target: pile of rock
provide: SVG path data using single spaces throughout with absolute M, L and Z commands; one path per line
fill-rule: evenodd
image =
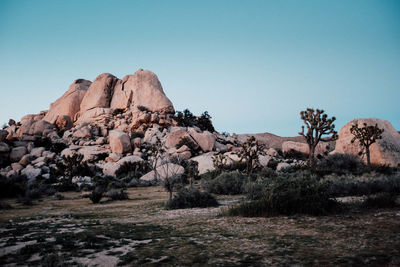
M 40 175 L 45 178 L 50 176 L 50 168 L 56 168 L 63 155 L 67 157 L 76 154 L 81 154 L 86 162 L 101 174 L 115 176 L 123 164 L 143 161 L 148 158 L 152 146 L 159 142 L 165 152 L 164 157 L 176 157 L 198 162 L 200 174 L 215 168 L 213 160 L 216 155 L 223 155 L 228 165 L 239 161 L 240 143 L 245 142 L 250 135 L 235 135 L 229 136 L 214 132 L 205 131 L 197 127 L 180 127 L 174 116 L 175 111 L 171 102 L 166 96 L 156 74 L 146 70 L 139 70 L 133 75 L 127 75 L 122 80 L 110 74 L 101 74 L 92 82 L 81 79 L 75 80 L 64 95 L 50 105 L 50 109 L 36 114 L 24 116 L 19 123 L 10 119 L 9 126 L 0 132 L 0 174 L 7 177 L 22 174 L 32 179 Z M 264 144 L 265 149 L 260 153 L 259 160 L 261 166 L 268 166 L 273 161 L 278 171 L 297 164 L 305 164 L 302 160 L 284 159 L 281 155 L 293 151 L 308 155 L 308 146 L 301 137 L 285 138 L 266 133 L 254 135 L 259 143 Z M 357 121 L 361 122 L 376 123 L 385 129 L 384 136 L 372 149 L 372 159 L 374 163 L 397 165 L 400 159 L 400 134 L 386 121 L 371 119 Z M 335 152 L 358 154 L 357 144 L 349 144 L 349 123 L 340 131 Z M 330 142 L 329 146 L 322 144 L 317 147 L 317 153 L 322 154 L 332 153 L 335 144 Z M 142 178 L 147 179 L 154 176 L 150 173 Z M 76 182 L 87 179 L 77 177 Z M 54 145 L 65 149 L 54 149 Z

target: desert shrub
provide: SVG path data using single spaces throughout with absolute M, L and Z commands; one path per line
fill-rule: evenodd
M 235 207 L 230 208 L 227 212 L 228 215 L 238 216 L 266 216 L 283 214 L 284 215 L 302 214 L 317 215 L 323 215 L 332 211 L 337 204 L 337 202 L 331 199 L 328 193 L 328 184 L 320 182 L 316 177 L 312 177 L 300 174 L 296 175 L 282 175 L 274 179 L 271 183 L 266 186 L 265 192 L 261 199 L 243 203 Z
M 51 146 L 50 151 L 57 153 L 55 154 L 60 154 L 64 149 L 68 147 L 69 146 L 64 143 L 60 142 L 53 142 Z
M 214 132 L 215 130 L 211 121 L 211 117 L 212 118 L 209 114 L 208 111 L 206 111 L 202 113 L 200 117 L 197 118 L 198 127 L 203 131 L 205 131 Z
M 210 194 L 206 192 L 200 192 L 198 189 L 190 187 L 192 188 L 185 188 L 180 190 L 176 196 L 172 199 L 168 201 L 167 206 L 168 209 L 176 209 L 193 208 L 197 207 L 202 208 L 219 206 L 217 200 Z
M 204 186 L 207 192 L 218 194 L 224 194 L 229 195 L 242 194 L 244 185 L 248 180 L 247 176 L 244 175 L 239 172 L 235 171 L 236 172 L 224 172 L 219 175 L 214 179 L 205 182 Z
M 144 187 L 155 186 L 157 185 L 157 181 L 154 180 L 150 181 L 142 180 L 138 178 L 134 178 L 130 180 L 127 185 L 129 187 Z
M 129 180 L 129 181 L 133 179 L 138 179 L 142 176 L 147 173 L 151 170 L 149 165 L 147 161 L 142 161 L 138 162 L 126 162 L 120 166 L 120 167 L 116 173 L 116 176 L 120 179 Z
M 272 169 L 268 167 L 266 167 L 262 168 L 260 171 L 259 170 L 256 174 L 257 177 L 266 178 L 273 178 L 277 176 L 277 173 Z
M 293 159 L 306 160 L 308 158 L 308 154 L 305 154 L 295 150 L 290 150 L 288 151 L 284 153 L 283 152 L 283 157 L 287 159 Z
M 107 197 L 111 199 L 112 200 L 125 200 L 129 199 L 128 194 L 123 190 L 125 189 L 111 189 L 111 190 L 107 192 Z
M 34 143 L 35 148 L 36 147 L 45 147 L 46 150 L 50 150 L 50 149 L 52 145 L 51 139 L 47 137 L 39 137 L 39 136 L 35 138 L 33 143 Z
M 96 186 L 95 188 L 89 196 L 89 197 L 93 204 L 99 203 L 104 194 L 105 190 L 102 186 Z
M 56 168 L 51 168 L 50 172 L 52 177 L 58 177 L 60 181 L 59 188 L 58 186 L 58 191 L 62 192 L 69 191 L 74 191 L 78 189 L 76 184 L 71 183 L 74 176 L 90 176 L 90 177 L 94 176 L 95 172 L 87 163 L 83 161 L 83 155 L 79 154 L 75 154 L 71 156 L 63 156 L 61 161 L 57 162 Z
M 11 205 L 5 202 L 0 201 L 0 210 L 11 209 L 13 208 Z
M 25 176 L 19 175 L 18 176 L 14 176 L 9 178 L 4 177 L 0 177 L 0 198 L 7 198 L 16 197 L 24 194 L 26 190 L 27 185 L 26 180 L 27 180 Z
M 341 175 L 346 173 L 359 174 L 363 173 L 365 166 L 359 159 L 358 157 L 353 155 L 347 154 L 341 154 L 337 153 L 335 154 L 329 155 L 325 157 L 316 164 L 314 170 L 317 174 L 321 175 L 325 175 L 329 174 L 334 173 Z
M 17 202 L 22 204 L 23 205 L 27 206 L 31 206 L 33 205 L 33 201 L 32 198 L 29 197 L 24 195 L 25 196 L 18 196 L 17 201 Z
M 375 195 L 371 195 L 366 198 L 362 205 L 363 208 L 392 208 L 398 206 L 398 203 L 396 202 L 398 195 L 396 194 L 391 193 L 387 192 L 382 192 L 384 193 L 379 193 Z
M 364 174 L 363 176 L 359 176 L 349 175 L 338 176 L 334 175 L 326 176 L 324 180 L 331 182 L 329 186 L 329 194 L 335 197 L 353 196 L 357 196 L 370 195 L 385 192 L 395 194 L 400 194 L 400 174 L 390 176 L 382 175 Z
M 179 111 L 176 112 L 174 118 L 177 122 L 179 126 L 188 127 L 195 127 L 193 126 L 199 127 L 202 131 L 206 131 L 214 132 L 215 130 L 212 124 L 211 118 L 212 118 L 208 113 L 207 111 L 203 112 L 200 117 L 197 117 L 192 114 L 187 108 L 183 112 Z
M 65 198 L 65 196 L 60 193 L 57 193 L 53 196 L 58 200 L 64 200 Z
M 244 185 L 244 193 L 246 194 L 246 198 L 249 200 L 257 200 L 262 198 L 265 192 L 268 182 L 266 179 L 260 179 L 253 182 L 249 182 Z
M 276 170 L 277 166 L 279 163 L 280 162 L 274 159 L 272 159 L 270 160 L 269 161 L 267 165 L 267 167 L 271 168 L 272 170 Z
M 215 169 L 215 170 L 208 171 L 200 175 L 200 179 L 204 181 L 209 181 L 214 179 L 222 173 L 223 171 L 219 169 Z
M 140 105 L 136 107 L 139 109 L 137 110 L 144 112 L 148 112 L 149 110 L 147 107 Z
M 136 138 L 140 137 L 138 138 L 143 138 L 144 137 L 144 133 L 140 132 L 131 132 L 131 137 L 132 139 Z

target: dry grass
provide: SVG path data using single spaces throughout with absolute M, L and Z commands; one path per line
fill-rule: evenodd
M 168 194 L 159 187 L 127 189 L 130 200 L 92 204 L 88 198 L 81 198 L 81 193 L 65 193 L 66 200 L 46 198 L 30 207 L 21 206 L 13 200 L 6 201 L 15 208 L 1 211 L 0 220 L 0 265 L 11 264 L 48 265 L 52 263 L 81 264 L 85 266 L 140 265 L 176 264 L 181 265 L 283 265 L 291 264 L 328 266 L 341 265 L 400 265 L 400 209 L 375 210 L 349 214 L 319 217 L 302 216 L 258 218 L 224 217 L 219 215 L 226 206 L 217 208 L 178 210 L 164 210 L 164 204 L 168 198 Z M 242 196 L 223 196 L 218 199 L 224 203 L 234 203 Z

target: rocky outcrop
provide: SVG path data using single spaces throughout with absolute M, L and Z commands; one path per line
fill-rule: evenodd
M 286 141 L 282 143 L 282 152 L 285 154 L 293 152 L 299 153 L 304 155 L 308 155 L 309 153 L 309 148 L 308 144 L 304 143 L 297 142 L 291 141 Z M 327 154 L 330 148 L 329 143 L 321 142 L 316 146 L 315 151 L 315 156 L 320 155 L 322 156 Z
M 205 154 L 204 154 L 191 158 L 191 160 L 197 162 L 198 164 L 198 170 L 200 175 L 205 173 L 209 171 L 211 171 L 215 169 L 213 162 L 213 159 L 214 153 L 210 152 Z
M 341 128 L 338 135 L 339 137 L 337 141 L 334 153 L 346 153 L 356 155 L 358 155 L 361 149 L 357 140 L 353 143 L 351 143 L 353 136 L 350 131 L 351 126 L 356 123 L 361 128 L 365 122 L 368 125 L 373 125 L 377 124 L 379 128 L 384 129 L 382 136 L 382 139 L 378 140 L 370 146 L 370 155 L 372 164 L 393 166 L 394 167 L 400 164 L 400 135 L 388 121 L 375 118 L 366 118 L 362 119 L 354 119 Z
M 208 152 L 213 150 L 216 140 L 215 136 L 211 133 L 209 131 L 205 131 L 201 133 L 199 133 L 193 128 L 189 128 L 188 132 L 190 135 L 198 145 L 199 145 L 203 152 Z
M 162 86 L 157 77 L 153 72 L 140 69 L 133 75 L 128 75 L 123 78 L 121 82 L 118 83 L 115 89 L 115 93 L 111 102 L 111 108 L 116 109 L 129 109 L 133 111 L 144 110 L 160 113 L 174 113 L 174 108 L 172 102 L 168 99 L 164 93 Z
M 79 114 L 84 114 L 85 112 L 94 108 L 109 108 L 112 98 L 114 91 L 114 87 L 118 80 L 116 77 L 108 73 L 103 73 L 97 77 L 93 83 L 91 84 L 82 100 L 80 106 L 80 110 Z
M 127 134 L 122 131 L 118 130 L 114 130 L 110 132 L 109 136 L 109 140 L 111 151 L 114 153 L 118 153 L 122 154 L 131 152 L 132 150 L 131 142 L 129 137 L 128 134 Z
M 184 172 L 184 168 L 181 166 L 176 164 L 170 163 L 166 163 L 156 168 L 157 174 L 157 178 L 154 171 L 152 171 L 142 176 L 140 179 L 146 181 L 151 181 L 156 179 L 156 178 L 160 180 L 165 180 L 166 178 L 170 178 L 177 175 L 182 175 Z
M 44 120 L 51 123 L 55 123 L 59 117 L 65 119 L 63 120 L 68 120 L 67 116 L 71 122 L 74 119 L 76 114 L 80 111 L 80 106 L 83 99 L 91 83 L 90 81 L 82 79 L 78 79 L 73 82 L 63 96 L 50 105 L 50 109 L 49 110 L 44 118 Z

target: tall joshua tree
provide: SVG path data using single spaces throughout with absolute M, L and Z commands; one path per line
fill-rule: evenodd
M 300 116 L 307 128 L 307 132 L 305 134 L 305 128 L 306 127 L 302 126 L 302 131 L 298 133 L 305 137 L 307 143 L 309 147 L 309 166 L 312 167 L 314 166 L 314 156 L 316 147 L 320 141 L 325 142 L 333 141 L 337 139 L 337 132 L 334 130 L 335 126 L 333 123 L 336 119 L 335 117 L 329 118 L 326 113 L 325 115 L 323 110 L 307 108 L 307 111 L 300 111 Z M 323 137 L 324 135 L 328 135 L 328 137 Z
M 384 129 L 380 129 L 375 123 L 375 126 L 371 125 L 367 125 L 366 123 L 362 124 L 365 126 L 359 128 L 357 123 L 354 123 L 350 129 L 350 131 L 354 136 L 352 140 L 351 139 L 351 143 L 353 143 L 357 140 L 359 141 L 359 145 L 364 149 L 367 157 L 367 162 L 368 166 L 371 166 L 370 157 L 370 145 L 371 145 L 376 142 L 376 140 L 380 139 L 382 138 L 382 134 L 384 131 Z

